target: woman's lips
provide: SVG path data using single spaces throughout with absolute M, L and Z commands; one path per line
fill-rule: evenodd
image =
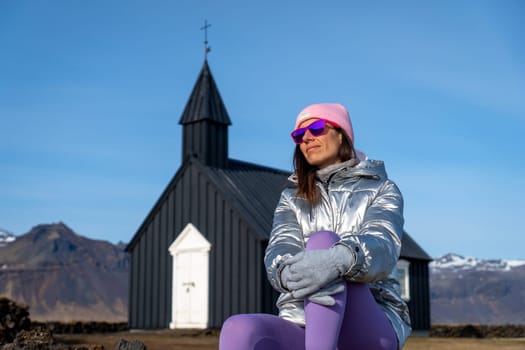
M 311 151 L 316 149 L 320 147 L 317 145 L 316 145 L 314 146 L 307 147 L 306 151 L 307 153 L 311 152 Z

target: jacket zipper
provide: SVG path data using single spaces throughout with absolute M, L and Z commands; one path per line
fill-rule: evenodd
M 324 186 L 326 197 L 330 210 L 332 218 L 331 219 L 331 231 L 335 232 L 335 218 L 336 216 L 334 212 L 334 208 L 332 204 L 330 195 L 330 191 L 329 189 L 332 178 L 336 175 L 336 173 L 332 173 L 328 178 Z

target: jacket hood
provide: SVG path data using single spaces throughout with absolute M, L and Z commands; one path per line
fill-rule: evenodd
M 354 158 L 348 161 L 330 166 L 324 169 L 318 171 L 317 176 L 321 182 L 325 182 L 336 173 L 340 173 L 340 176 L 349 178 L 352 177 L 362 177 L 384 179 L 388 178 L 383 160 L 363 160 L 356 164 Z M 297 175 L 295 172 L 287 178 L 291 183 L 295 185 L 298 183 Z
M 380 160 L 364 160 L 357 164 L 353 169 L 356 176 L 374 177 L 378 177 L 382 179 L 387 179 L 387 173 L 385 167 L 384 162 Z

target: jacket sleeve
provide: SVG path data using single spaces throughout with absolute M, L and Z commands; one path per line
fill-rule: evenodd
M 392 181 L 386 180 L 366 210 L 362 223 L 357 232 L 344 233 L 339 243 L 349 248 L 354 255 L 355 263 L 344 276 L 345 279 L 361 283 L 368 283 L 384 279 L 391 273 L 399 258 L 404 224 L 403 211 L 403 200 L 401 192 Z
M 304 250 L 303 235 L 302 230 L 298 222 L 295 207 L 292 201 L 292 189 L 287 189 L 282 192 L 279 202 L 274 213 L 272 230 L 267 248 L 266 249 L 264 261 L 269 281 L 274 289 L 282 293 L 289 292 L 281 285 L 280 275 L 281 269 L 284 267 L 282 263 L 290 257 Z

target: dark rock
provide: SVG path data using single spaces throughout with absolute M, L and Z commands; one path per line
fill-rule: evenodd
M 104 350 L 104 346 L 95 344 L 83 344 L 81 345 L 75 345 L 70 348 L 70 350 Z
M 53 334 L 88 334 L 99 333 L 120 332 L 125 331 L 129 329 L 127 322 L 120 322 L 116 323 L 106 322 L 49 322 L 45 323 L 41 322 L 32 322 L 32 325 L 44 325 L 51 330 Z
M 146 347 L 142 341 L 135 340 L 129 341 L 124 339 L 120 339 L 116 344 L 115 346 L 115 350 L 146 350 Z
M 46 328 L 37 328 L 29 330 L 23 330 L 16 335 L 14 342 L 14 344 L 21 347 L 25 347 L 29 345 L 51 345 L 55 344 L 54 339 L 50 331 Z
M 17 333 L 23 330 L 29 330 L 31 323 L 28 310 L 29 308 L 27 305 L 19 304 L 5 297 L 0 297 L 0 345 L 11 343 L 14 339 Z

